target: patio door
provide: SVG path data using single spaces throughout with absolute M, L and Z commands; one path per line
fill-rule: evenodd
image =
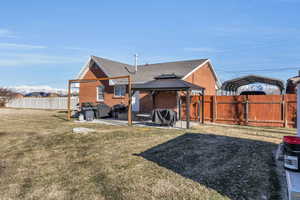
M 139 112 L 140 108 L 140 102 L 139 95 L 140 97 L 139 92 L 140 91 L 135 91 L 134 95 L 132 97 L 132 111 L 137 112 Z

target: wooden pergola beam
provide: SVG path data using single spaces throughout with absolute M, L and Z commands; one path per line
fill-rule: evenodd
M 125 75 L 127 76 L 123 76 L 107 77 L 102 78 L 88 79 L 77 79 L 69 80 L 69 82 L 76 83 L 76 82 L 78 83 L 88 81 L 97 81 L 106 80 L 121 79 L 128 79 L 129 81 L 130 77 L 129 75 Z

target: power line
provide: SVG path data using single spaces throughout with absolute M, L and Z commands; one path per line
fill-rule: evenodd
M 263 69 L 259 69 L 243 70 L 223 70 L 217 69 L 220 71 L 227 73 L 244 73 L 259 72 L 277 72 L 281 71 L 280 72 L 284 71 L 297 70 L 297 69 L 300 70 L 300 67 L 292 67 L 288 68 L 284 67 L 286 68 L 273 68 Z

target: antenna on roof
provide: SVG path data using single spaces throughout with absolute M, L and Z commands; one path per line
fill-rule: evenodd
M 135 60 L 135 72 L 137 72 L 137 66 L 138 58 L 138 54 L 134 54 Z

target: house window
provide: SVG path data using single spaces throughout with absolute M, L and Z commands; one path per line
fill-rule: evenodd
M 114 96 L 117 97 L 124 97 L 126 92 L 126 86 L 124 85 L 115 85 L 114 90 Z
M 105 87 L 102 85 L 101 85 L 97 87 L 97 101 L 104 101 L 104 91 Z

